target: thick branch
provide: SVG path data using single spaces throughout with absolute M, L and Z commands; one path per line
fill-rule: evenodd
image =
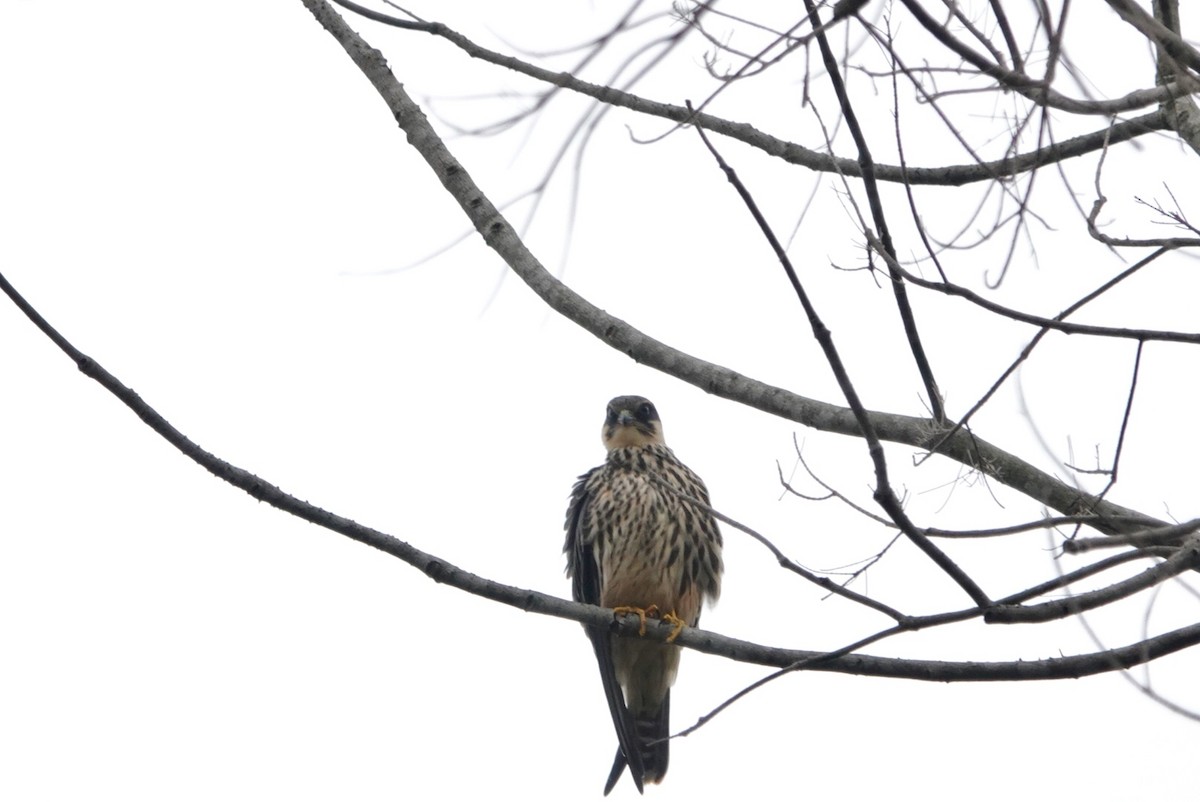
M 271 506 L 375 548 L 416 567 L 434 581 L 523 610 L 579 622 L 633 637 L 641 626 L 636 617 L 615 618 L 611 609 L 569 601 L 536 591 L 515 587 L 475 575 L 391 536 L 291 496 L 269 482 L 202 449 L 171 424 L 127 386 L 64 338 L 0 275 L 0 290 L 88 376 L 103 386 L 183 454 L 218 477 Z M 769 647 L 694 628 L 685 629 L 674 642 L 679 645 L 735 660 L 780 667 L 811 660 L 814 670 L 944 682 L 953 681 L 1040 680 L 1078 677 L 1137 665 L 1200 643 L 1200 625 L 1194 625 L 1115 650 L 1035 661 L 1014 661 L 990 663 L 911 660 L 855 654 L 827 660 L 824 653 Z M 664 641 L 675 631 L 670 623 L 651 621 L 645 636 Z M 322 0 L 303 0 L 319 16 Z
M 1178 63 L 1200 74 L 1200 53 L 1187 42 L 1177 33 L 1152 16 L 1131 0 L 1105 0 L 1122 19 L 1160 47 Z
M 794 422 L 827 432 L 859 436 L 863 435 L 852 410 L 798 395 L 684 353 L 649 336 L 582 298 L 549 273 L 526 247 L 518 235 L 442 143 L 423 114 L 389 70 L 382 55 L 368 45 L 321 0 L 304 0 L 378 91 L 414 148 L 420 153 L 490 247 L 551 308 L 613 348 L 638 361 L 710 393 Z M 1096 514 L 1096 530 L 1106 532 L 1132 531 L 1166 524 L 1158 519 L 1082 492 L 973 434 L 959 431 L 941 441 L 952 426 L 940 426 L 927 419 L 867 410 L 879 439 L 926 449 L 938 444 L 938 453 L 980 471 L 1062 514 Z
M 637 621 L 615 622 L 611 610 L 570 602 L 535 591 L 518 588 L 476 576 L 393 537 L 290 496 L 272 484 L 205 451 L 175 428 L 132 390 L 64 338 L 0 276 L 0 289 L 87 375 L 116 396 L 157 433 L 198 464 L 220 478 L 275 507 L 388 553 L 420 569 L 431 579 L 510 606 L 597 626 L 607 626 L 624 635 L 638 631 Z M 766 665 L 787 666 L 810 660 L 814 669 L 935 681 L 981 681 L 1051 679 L 1082 676 L 1136 665 L 1200 643 L 1200 625 L 1193 625 L 1115 650 L 1046 660 L 987 663 L 924 661 L 853 655 L 827 659 L 820 653 L 766 647 L 698 630 L 685 630 L 676 642 L 690 648 Z M 303 0 L 318 19 L 354 54 L 356 37 L 322 0 Z M 452 158 L 439 163 L 439 175 L 448 183 L 466 175 Z M 647 635 L 663 640 L 673 631 L 669 624 L 656 623 Z M 425 132 L 417 128 L 409 133 L 415 147 L 428 147 L 431 143 L 422 139 Z M 378 54 L 364 46 L 356 52 L 369 60 L 378 59 Z M 483 195 L 475 195 L 471 208 L 488 205 Z M 503 233 L 503 220 L 491 209 L 487 220 L 499 222 Z M 869 412 L 884 422 L 891 417 Z M 1110 513 L 1121 510 L 1109 504 Z M 400 90 L 400 97 L 411 104 Z
M 1165 116 L 1171 126 L 1179 135 L 1181 139 L 1195 151 L 1200 153 L 1200 110 L 1192 96 L 1183 96 L 1172 100 L 1164 102 L 1162 106 Z M 1153 17 L 1173 34 L 1178 35 L 1180 31 L 1179 8 L 1178 0 L 1152 0 Z M 1166 85 L 1175 81 L 1177 71 L 1175 62 L 1161 42 L 1156 45 L 1157 71 L 1157 84 Z
M 1139 547 L 1177 545 L 1185 537 L 1200 529 L 1200 518 L 1165 527 L 1151 529 L 1141 532 L 1124 533 L 1103 538 L 1075 538 L 1063 542 L 1063 552 L 1069 554 L 1080 554 L 1100 548 L 1120 547 L 1124 545 Z

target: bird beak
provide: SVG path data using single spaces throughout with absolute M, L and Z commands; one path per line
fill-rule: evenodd
M 628 426 L 634 423 L 635 419 L 632 413 L 628 410 L 620 410 L 618 417 L 618 423 L 623 426 Z

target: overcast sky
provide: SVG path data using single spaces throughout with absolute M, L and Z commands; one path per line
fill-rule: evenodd
M 372 87 L 299 2 L 112 3 L 0 3 L 0 269 L 55 326 L 203 447 L 296 495 L 494 580 L 568 597 L 561 552 L 563 511 L 573 478 L 604 459 L 598 432 L 608 398 L 634 392 L 657 402 L 670 446 L 707 481 L 715 506 L 765 533 L 805 566 L 827 569 L 873 556 L 890 535 L 845 507 L 781 497 L 777 465 L 810 493 L 818 488 L 796 465 L 794 437 L 821 476 L 868 506 L 873 477 L 863 444 L 754 413 L 636 364 L 549 311 L 475 236 L 424 262 L 468 230 L 468 222 L 409 145 Z M 355 800 L 499 796 L 533 800 L 598 799 L 616 744 L 590 647 L 576 623 L 523 613 L 436 584 L 400 561 L 262 505 L 182 457 L 71 363 L 7 301 L 0 310 L 0 796 L 6 799 Z M 771 683 L 672 748 L 671 769 L 655 800 L 785 797 L 862 799 L 1181 798 L 1194 792 L 1195 724 L 1150 702 L 1117 675 L 1054 683 L 949 686 L 806 672 Z M 734 194 L 690 131 L 640 146 L 665 128 L 622 111 L 599 126 L 583 166 L 577 224 L 569 226 L 570 174 L 557 178 L 530 230 L 529 244 L 547 266 L 597 305 L 683 350 L 811 397 L 842 403 L 793 296 Z M 1088 465 L 1113 453 L 1134 348 L 1052 337 L 1022 375 L 1024 402 L 1010 383 L 978 422 L 983 436 L 1062 476 L 1020 410 L 1023 402 L 1059 457 Z M 823 182 L 793 244 L 869 407 L 922 415 L 921 387 L 896 328 L 891 295 L 866 276 L 830 270 L 861 265 L 861 238 L 835 184 Z M 503 114 L 504 98 L 473 108 L 457 97 L 533 87 L 470 60 L 444 41 L 353 20 L 435 121 L 466 168 L 498 204 L 533 186 L 573 116 L 503 140 L 455 136 L 450 122 L 476 126 Z M 836 649 L 888 624 L 781 571 L 764 548 L 727 527 L 725 595 L 701 623 L 720 633 L 792 649 Z M 1162 518 L 1194 518 L 1194 354 L 1181 347 L 1149 347 L 1116 501 Z M 1122 267 L 1099 245 L 1079 249 L 1080 217 L 1062 191 L 1062 202 L 995 297 L 1051 314 Z M 1029 339 L 1029 328 L 973 321 L 952 303 L 919 298 L 935 366 L 944 366 L 951 415 L 960 415 Z M 913 473 L 911 449 L 889 449 L 916 521 L 949 529 L 1036 519 L 1039 507 L 994 483 L 963 481 L 947 461 Z M 999 630 L 978 623 L 886 641 L 869 653 L 954 660 L 1036 659 L 1097 649 L 1078 622 Z M 603 4 L 561 3 L 529 20 L 490 4 L 451 3 L 423 10 L 493 47 L 544 48 L 579 41 L 609 18 Z M 948 580 L 903 545 L 855 587 L 918 614 L 965 605 Z M 958 543 L 952 552 L 996 597 L 1055 574 L 1045 534 L 1029 533 L 1008 550 Z M 671 707 L 676 730 L 693 722 L 766 670 L 685 652 Z M 1135 290 L 1120 323 L 1195 330 L 1195 265 L 1181 260 Z M 723 144 L 770 200 L 767 214 L 788 234 L 814 190 L 810 175 Z M 1112 158 L 1114 216 L 1163 186 L 1154 143 Z M 820 130 L 791 103 L 764 104 L 753 94 L 728 98 L 727 112 L 815 148 Z M 1155 665 L 1155 686 L 1194 703 L 1195 658 L 1182 654 Z M 1138 641 L 1147 604 L 1095 620 L 1108 646 Z M 1151 617 L 1154 631 L 1195 621 L 1196 604 L 1161 604 Z M 669 73 L 643 90 L 674 103 Z M 1181 197 L 1199 183 L 1193 178 L 1166 176 Z M 700 71 L 702 46 L 673 68 Z M 1139 51 L 1130 88 L 1150 79 Z M 636 795 L 626 778 L 613 798 Z

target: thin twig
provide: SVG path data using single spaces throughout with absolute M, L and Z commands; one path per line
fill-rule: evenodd
M 1193 535 L 1191 541 L 1178 548 L 1171 557 L 1131 578 L 1118 582 L 1097 590 L 1030 606 L 1009 606 L 997 605 L 985 613 L 984 619 L 987 623 L 1004 624 L 1038 623 L 1074 615 L 1106 605 L 1152 587 L 1172 577 L 1200 567 L 1200 544 Z
M 700 125 L 695 129 L 758 225 L 783 268 L 805 312 L 807 319 L 844 396 L 858 423 L 872 460 L 876 476 L 875 499 L 906 536 L 957 584 L 982 609 L 992 602 L 974 580 L 916 528 L 908 518 L 890 485 L 886 463 L 880 441 L 843 363 L 829 331 L 822 321 L 798 277 L 790 259 L 744 184 L 711 143 Z
M 898 622 L 908 620 L 910 617 L 883 603 L 847 588 L 826 577 L 821 576 L 801 566 L 790 559 L 768 538 L 750 527 L 722 513 L 698 499 L 686 494 L 656 476 L 649 476 L 652 482 L 683 500 L 697 509 L 707 512 L 720 521 L 748 535 L 766 547 L 773 555 L 780 566 L 798 575 L 815 585 L 832 594 L 840 596 L 881 613 Z
M 705 113 L 694 115 L 684 107 L 653 101 L 612 87 L 586 82 L 566 72 L 545 69 L 483 47 L 442 23 L 402 20 L 370 10 L 349 0 L 330 0 L 335 3 L 375 21 L 400 28 L 427 33 L 445 39 L 469 56 L 616 106 L 679 123 L 685 123 L 695 118 L 709 130 L 743 142 L 790 163 L 821 172 L 839 172 L 856 177 L 861 175 L 858 161 L 818 152 L 767 134 L 747 124 L 735 122 Z M 1130 140 L 1154 131 L 1168 130 L 1170 126 L 1162 110 L 1157 109 L 1109 128 L 1076 137 L 1051 147 L 983 164 L 952 165 L 941 167 L 908 167 L 906 172 L 893 165 L 876 165 L 875 176 L 880 181 L 950 186 L 993 180 L 998 176 L 1011 176 L 1064 159 L 1074 158 L 1101 148 L 1106 138 L 1112 144 Z M 1171 87 L 1160 87 L 1141 97 L 1120 103 L 1120 111 L 1156 105 L 1168 96 Z M 1092 110 L 1087 113 L 1114 114 L 1119 110 L 1106 105 L 1103 112 Z
M 820 28 L 820 16 L 814 0 L 804 0 L 805 7 L 817 29 L 816 38 L 828 76 L 857 151 L 864 190 L 867 196 L 875 231 L 886 253 L 890 256 L 889 265 L 898 262 L 875 176 L 875 164 L 864 132 L 858 121 L 857 114 L 847 92 L 840 70 L 825 33 Z M 945 423 L 946 417 L 942 397 L 917 327 L 915 316 L 908 298 L 906 285 L 893 272 L 891 285 L 896 305 L 911 352 L 926 391 L 928 404 L 933 418 L 937 423 Z

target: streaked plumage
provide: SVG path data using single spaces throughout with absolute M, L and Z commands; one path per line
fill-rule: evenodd
M 567 574 L 572 578 L 574 599 L 607 607 L 629 607 L 675 615 L 687 626 L 696 626 L 704 600 L 715 601 L 719 596 L 722 540 L 715 520 L 707 510 L 708 496 L 702 479 L 680 462 L 665 444 L 657 411 L 649 401 L 637 396 L 621 396 L 610 401 L 601 437 L 608 451 L 606 462 L 580 477 L 573 490 L 566 520 Z M 674 681 L 680 657 L 679 646 L 616 636 L 604 628 L 585 627 L 596 653 L 606 695 L 620 744 L 604 794 L 612 789 L 627 764 L 639 792 L 645 782 L 660 782 L 668 766 L 670 687 Z M 699 501 L 703 508 L 685 500 L 679 494 Z

